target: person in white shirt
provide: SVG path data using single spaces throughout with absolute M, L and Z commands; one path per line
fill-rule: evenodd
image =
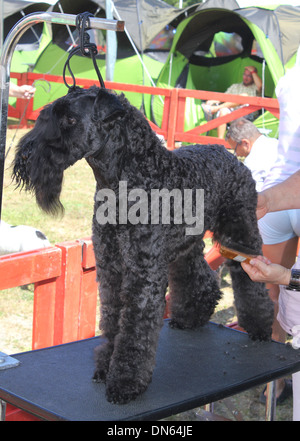
M 256 182 L 256 191 L 261 191 L 264 182 L 277 158 L 278 150 L 278 140 L 275 138 L 270 138 L 263 135 L 254 124 L 245 118 L 241 118 L 232 122 L 226 134 L 226 140 L 234 151 L 236 156 L 245 158 L 244 163 L 251 171 L 253 178 Z
M 300 110 L 299 106 L 300 94 L 300 84 L 299 80 L 300 70 L 300 58 L 298 55 L 297 60 L 299 60 L 293 68 L 287 71 L 283 77 L 279 80 L 275 90 L 279 102 L 280 112 L 278 147 L 278 156 L 263 184 L 262 189 L 263 194 L 274 186 L 282 184 L 300 169 Z M 267 213 L 264 217 L 258 220 L 258 224 L 263 243 L 263 254 L 270 261 L 289 269 L 295 264 L 300 234 L 300 209 L 283 210 Z M 277 318 L 280 307 L 279 303 L 280 289 L 277 284 L 269 283 L 267 285 L 270 297 L 274 301 L 275 317 L 273 325 L 273 339 L 284 343 L 286 339 L 286 332 Z M 282 390 L 286 389 L 286 385 L 281 380 L 277 380 L 277 394 L 280 395 Z
M 279 81 L 276 87 L 276 94 L 279 102 L 280 112 L 278 150 L 277 160 L 271 169 L 263 184 L 262 192 L 274 186 L 283 182 L 300 169 L 300 109 L 298 104 L 300 97 L 300 85 L 299 81 L 300 67 L 296 65 L 285 74 Z M 300 236 L 300 209 L 290 209 L 288 210 L 279 211 L 269 213 L 258 221 L 259 229 L 264 243 L 263 250 L 264 256 L 274 263 L 282 265 L 287 268 L 291 268 L 295 262 L 297 254 L 298 241 Z M 268 286 L 270 295 L 275 304 L 275 309 L 278 309 L 279 287 L 276 285 L 271 284 Z M 285 332 L 278 326 L 278 336 L 277 340 L 285 342 Z
M 279 285 L 280 291 L 278 305 L 279 305 L 277 318 L 283 329 L 293 337 L 292 344 L 293 348 L 299 350 L 300 346 L 300 259 L 300 255 L 291 269 L 273 263 L 265 257 L 261 256 L 251 259 L 250 263 L 241 263 L 242 267 L 253 281 L 268 283 Z M 300 169 L 283 182 L 269 188 L 258 194 L 257 217 L 259 219 L 263 218 L 267 213 L 277 212 L 290 209 L 300 208 Z M 295 372 L 293 376 L 292 389 L 293 387 L 293 421 L 300 421 L 300 372 Z
M 245 157 L 244 164 L 251 170 L 253 178 L 256 182 L 256 188 L 258 192 L 261 192 L 273 169 L 278 160 L 278 140 L 274 138 L 269 138 L 261 134 L 255 125 L 244 118 L 240 118 L 232 123 L 226 135 L 227 140 L 237 156 L 241 157 Z M 279 288 L 277 285 L 268 283 L 268 287 L 270 290 L 270 296 L 274 303 L 275 307 L 275 312 L 273 328 L 273 339 L 279 341 L 284 342 L 286 338 L 286 334 L 278 320 L 278 294 Z M 292 393 L 292 389 L 291 384 L 287 380 L 281 379 L 277 381 L 277 405 Z M 280 237 L 283 233 L 279 227 L 286 224 L 285 217 L 287 217 L 287 211 L 280 212 L 269 214 L 269 216 L 279 216 L 275 223 L 279 231 L 278 236 L 278 242 L 285 240 L 285 237 Z M 282 253 L 278 253 L 278 259 L 277 263 L 283 264 L 287 261 L 281 257 Z M 265 397 L 265 389 L 261 394 L 260 400 L 264 403 Z M 265 255 L 267 245 L 264 243 L 263 250 Z

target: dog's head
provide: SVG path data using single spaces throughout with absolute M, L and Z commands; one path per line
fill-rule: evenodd
M 114 121 L 122 119 L 125 113 L 125 109 L 120 100 L 115 94 L 104 89 L 93 87 L 87 90 L 76 88 L 63 97 L 46 106 L 41 112 L 37 120 L 34 128 L 21 139 L 18 145 L 13 166 L 13 177 L 17 185 L 35 193 L 37 202 L 44 211 L 55 214 L 63 209 L 59 197 L 61 192 L 63 177 L 63 173 L 65 169 L 84 157 L 97 156 L 107 141 L 106 134 L 110 132 Z

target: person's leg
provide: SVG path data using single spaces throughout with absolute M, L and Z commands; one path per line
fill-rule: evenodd
M 270 213 L 263 218 L 258 222 L 260 231 L 264 242 L 263 249 L 263 254 L 274 263 L 280 264 L 290 269 L 295 263 L 297 252 L 298 238 L 295 234 L 290 221 L 289 212 L 287 211 L 281 211 L 283 212 Z M 276 341 L 284 343 L 286 340 L 286 333 L 280 325 L 277 319 L 278 309 L 279 289 L 278 285 L 267 284 L 270 297 L 274 304 L 274 317 L 272 338 Z M 285 382 L 283 378 L 276 381 L 277 390 L 276 395 L 279 396 L 285 386 Z
M 298 372 L 292 375 L 293 387 L 293 421 L 300 421 L 300 372 Z
M 217 134 L 219 138 L 223 138 L 225 137 L 226 129 L 227 126 L 226 123 L 225 124 L 221 124 L 221 125 L 217 127 Z M 223 116 L 228 115 L 230 112 L 231 111 L 227 108 L 223 108 L 219 111 L 218 116 Z
M 263 254 L 273 262 L 273 263 L 277 263 L 289 268 L 291 268 L 295 262 L 296 250 L 297 252 L 298 237 L 293 237 L 293 238 L 278 244 L 270 245 L 263 245 Z M 269 295 L 274 304 L 274 318 L 272 330 L 273 330 L 272 335 L 273 340 L 285 343 L 286 339 L 286 332 L 282 328 L 277 319 L 278 309 L 279 290 L 279 286 L 271 284 L 266 284 L 266 286 L 269 291 Z M 276 397 L 279 397 L 283 390 L 285 386 L 285 382 L 284 378 L 280 378 L 280 379 L 276 381 Z
M 296 236 L 283 242 L 271 245 L 263 245 L 263 254 L 274 263 L 290 268 L 294 265 L 296 256 L 298 241 L 298 237 Z M 275 341 L 285 342 L 286 334 L 285 336 L 285 331 L 283 331 L 276 318 L 278 313 L 278 308 L 279 286 L 277 285 L 267 284 L 267 288 L 269 289 L 269 293 L 270 297 L 274 303 L 275 311 L 274 310 L 275 315 L 273 327 L 273 332 L 272 336 Z
M 277 318 L 283 329 L 292 336 L 292 340 L 291 345 L 295 350 L 299 351 L 300 347 L 300 303 L 299 292 L 290 290 L 285 286 L 280 285 L 279 304 L 279 313 Z M 293 374 L 292 379 L 293 405 L 293 421 L 300 421 L 300 371 Z M 300 268 L 300 256 L 298 255 L 296 262 L 293 266 L 293 268 L 299 270 Z

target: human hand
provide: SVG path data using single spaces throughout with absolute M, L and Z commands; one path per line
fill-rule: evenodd
M 28 85 L 24 84 L 24 85 L 19 86 L 13 83 L 10 84 L 9 95 L 18 98 L 26 99 L 30 99 L 33 97 L 36 90 L 35 87 Z
M 33 86 L 27 85 L 22 85 L 19 87 L 18 96 L 19 97 L 25 99 L 30 99 L 33 97 L 36 90 Z
M 257 68 L 254 66 L 248 66 L 244 68 L 246 69 L 244 70 L 248 70 L 251 74 L 256 73 L 257 73 Z
M 254 282 L 258 282 L 275 284 L 282 285 L 288 285 L 290 280 L 291 274 L 291 270 L 288 269 L 280 265 L 271 263 L 270 260 L 263 256 L 258 256 L 250 260 L 250 263 L 242 262 L 241 265 L 244 270 Z

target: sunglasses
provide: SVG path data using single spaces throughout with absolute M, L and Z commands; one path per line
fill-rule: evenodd
M 235 147 L 234 150 L 234 155 L 236 156 L 237 149 L 239 145 L 240 145 L 242 141 L 238 141 L 240 142 L 237 142 Z

